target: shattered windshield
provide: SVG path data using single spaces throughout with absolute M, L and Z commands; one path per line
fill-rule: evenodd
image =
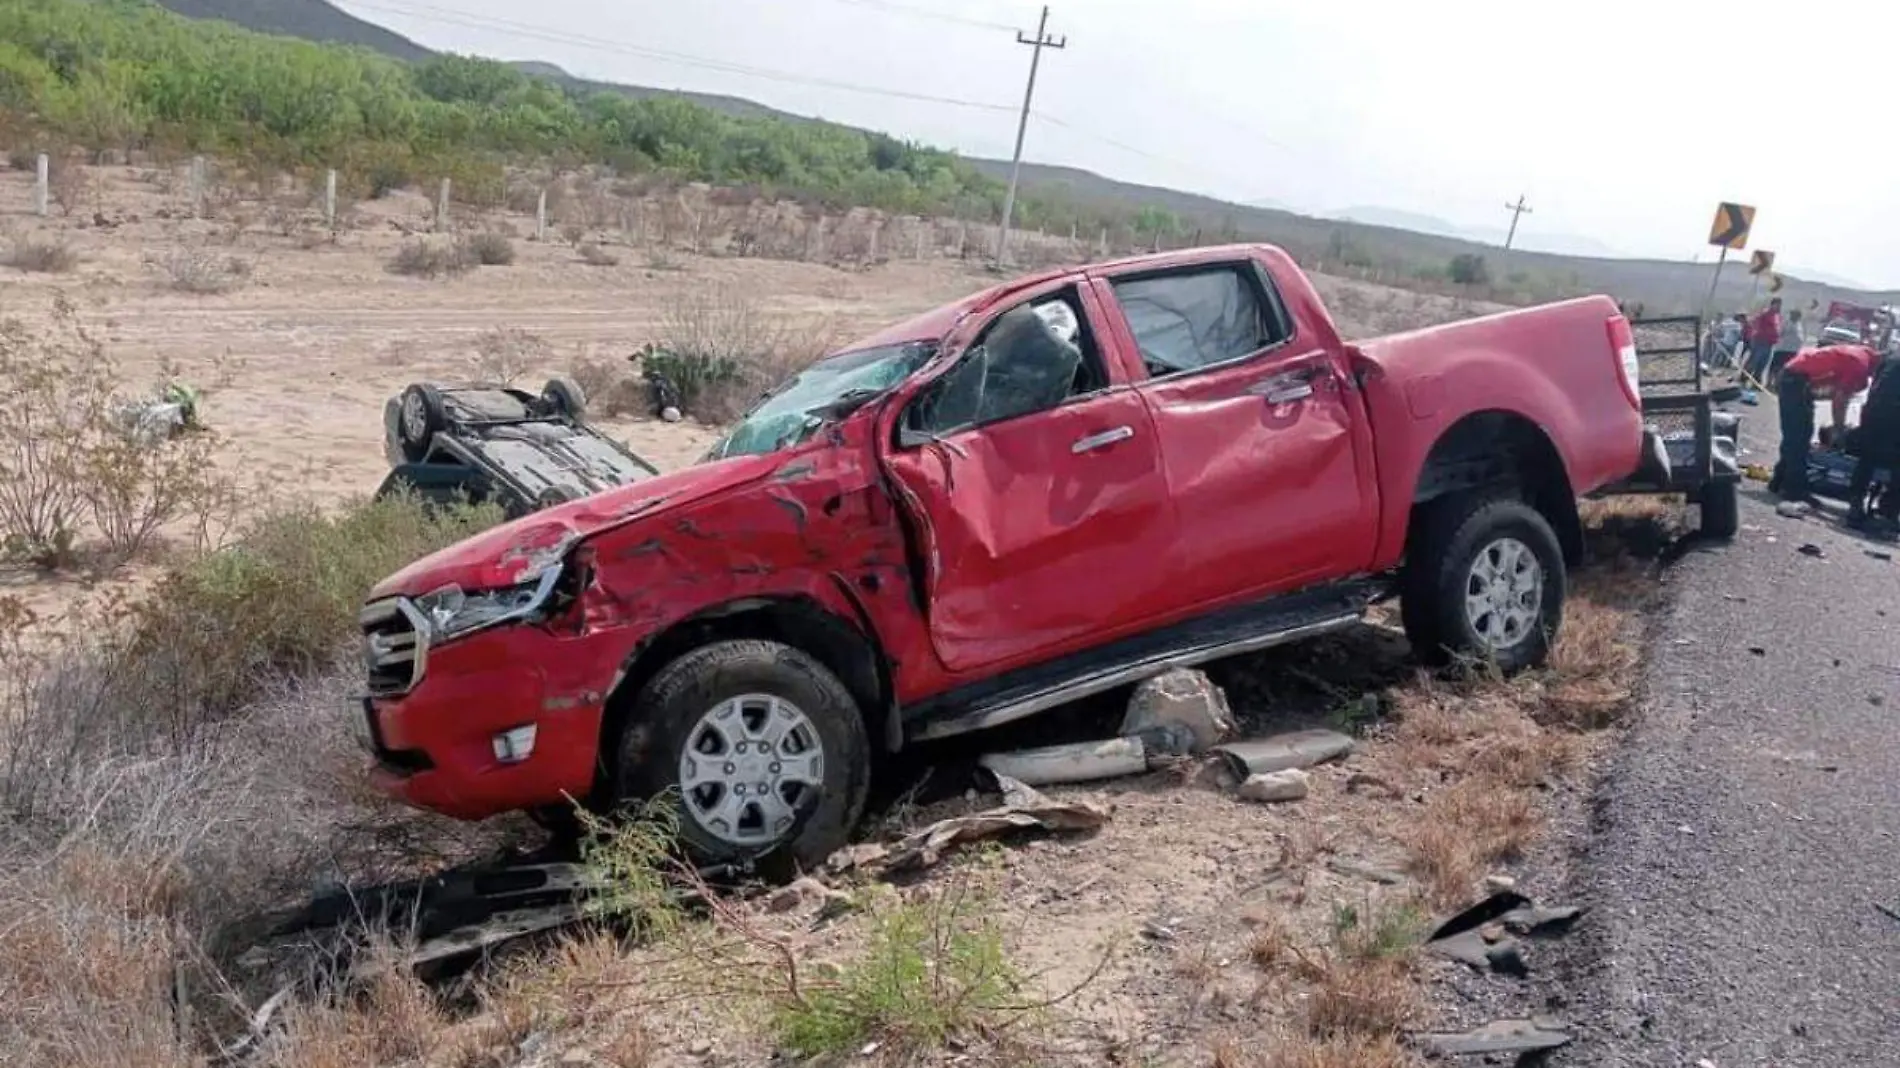
M 712 451 L 709 458 L 718 459 L 738 455 L 769 453 L 801 442 L 823 424 L 894 387 L 926 363 L 937 349 L 934 342 L 915 342 L 844 353 L 824 359 L 794 376 L 744 417 Z

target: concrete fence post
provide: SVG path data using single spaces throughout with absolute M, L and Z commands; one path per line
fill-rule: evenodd
M 49 213 L 50 173 L 50 162 L 48 154 L 42 153 L 37 156 L 36 171 L 36 181 L 34 189 L 34 209 L 37 216 L 46 217 Z
M 546 241 L 547 231 L 547 191 L 543 188 L 538 194 L 535 229 L 535 241 L 540 242 Z
M 1105 258 L 1109 253 L 1109 248 L 1108 229 L 1105 227 L 1100 230 L 1098 241 L 1098 256 Z
M 189 179 L 189 192 L 192 214 L 194 218 L 202 217 L 206 180 L 206 169 L 204 157 L 195 155 L 191 161 Z
M 336 169 L 329 169 L 326 174 L 324 200 L 324 214 L 326 227 L 335 230 L 337 222 L 337 183 L 338 177 Z
M 451 188 L 451 179 L 444 177 L 441 182 L 437 205 L 435 228 L 438 232 L 446 232 L 449 227 L 449 219 Z
M 916 259 L 921 260 L 925 259 L 925 253 L 926 233 L 927 225 L 920 220 L 916 237 Z

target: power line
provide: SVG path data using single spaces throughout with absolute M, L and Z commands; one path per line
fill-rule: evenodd
M 886 0 L 837 0 L 842 3 L 876 9 L 894 14 L 988 30 L 1015 32 L 1017 27 L 1006 23 L 992 22 L 890 2 Z
M 1528 213 L 1532 213 L 1533 209 L 1526 203 L 1524 195 L 1520 194 L 1515 204 L 1509 203 L 1505 204 L 1505 210 L 1512 212 L 1512 219 L 1503 248 L 1506 252 L 1511 249 L 1521 216 Z
M 544 28 L 497 17 L 468 15 L 423 5 L 396 5 L 349 0 L 350 7 L 524 38 L 649 59 L 660 62 L 771 81 L 1003 113 L 1016 110 L 1013 106 L 853 83 L 713 59 L 707 57 L 643 47 L 596 37 Z

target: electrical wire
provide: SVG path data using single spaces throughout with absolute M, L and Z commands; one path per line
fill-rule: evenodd
M 841 3 L 880 10 L 894 14 L 988 30 L 1011 32 L 1019 32 L 1019 28 L 1013 25 L 970 18 L 945 12 L 940 12 L 891 2 L 887 0 L 836 0 Z
M 523 38 L 648 59 L 659 62 L 790 84 L 1011 114 L 1018 109 L 1012 105 L 970 100 L 912 91 L 859 84 L 736 63 L 540 27 L 496 17 L 470 15 L 429 6 L 348 0 L 349 7 L 421 20 L 505 34 Z

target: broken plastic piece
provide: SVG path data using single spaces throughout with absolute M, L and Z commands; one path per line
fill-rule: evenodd
M 1148 770 L 1146 749 L 1138 738 L 1119 738 L 1113 740 L 1078 743 L 986 755 L 979 759 L 979 765 L 1002 778 L 1006 777 L 1031 786 L 1087 781 L 1141 773 Z
M 865 843 L 839 851 L 828 860 L 827 867 L 837 873 L 863 869 L 880 874 L 935 865 L 949 848 L 956 844 L 999 836 L 1019 830 L 1069 831 L 1095 830 L 1107 821 L 1109 813 L 1104 806 L 1084 801 L 1054 802 L 1022 782 L 1000 774 L 996 775 L 1005 795 L 1005 805 L 970 815 L 941 820 L 888 844 Z

